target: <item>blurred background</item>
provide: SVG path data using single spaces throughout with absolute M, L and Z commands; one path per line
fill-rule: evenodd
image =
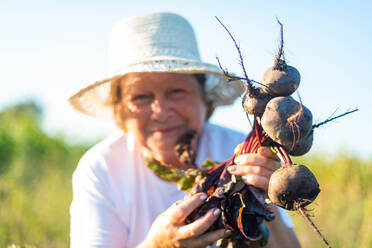
M 67 0 L 63 1 L 15 1 L 0 0 L 0 111 L 0 247 L 6 247 L 12 245 L 38 247 L 68 247 L 69 219 L 68 209 L 72 198 L 71 185 L 71 176 L 81 155 L 90 147 L 115 130 L 112 122 L 85 116 L 73 110 L 67 103 L 67 98 L 78 89 L 99 78 L 105 71 L 108 38 L 112 25 L 123 17 L 156 11 L 168 11 L 180 14 L 187 18 L 194 26 L 203 60 L 216 64 L 216 55 L 229 71 L 242 75 L 237 52 L 231 39 L 214 17 L 218 16 L 239 42 L 248 74 L 252 78 L 259 81 L 264 71 L 272 65 L 279 46 L 280 32 L 276 17 L 284 24 L 284 50 L 288 64 L 295 66 L 301 73 L 299 92 L 302 102 L 313 112 L 314 122 L 317 123 L 357 107 L 359 111 L 324 125 L 315 130 L 314 144 L 311 152 L 296 160 L 309 166 L 318 178 L 322 191 L 315 204 L 311 205 L 314 220 L 334 247 L 372 247 L 372 134 L 367 132 L 371 127 L 372 118 L 371 81 L 368 75 L 371 68 L 372 48 L 372 3 L 368 1 L 298 1 L 238 1 L 198 0 L 178 1 L 165 0 L 151 1 L 138 0 L 134 2 L 110 0 L 106 1 Z M 217 109 L 210 121 L 248 133 L 251 129 L 238 99 L 234 105 Z M 319 239 L 305 221 L 296 214 L 292 214 L 303 247 L 323 247 Z

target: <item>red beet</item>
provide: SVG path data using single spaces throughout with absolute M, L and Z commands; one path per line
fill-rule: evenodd
M 263 114 L 267 104 L 272 98 L 273 97 L 263 92 L 261 88 L 260 88 L 255 95 L 246 93 L 243 98 L 243 107 L 246 112 L 246 113 L 257 116 L 261 116 Z
M 308 109 L 300 103 L 296 101 L 291 97 L 275 97 L 269 101 L 263 114 L 261 120 L 261 124 L 266 133 L 275 141 L 284 146 L 290 147 L 295 145 L 302 137 L 307 137 L 312 129 L 312 114 L 309 109 Z
M 300 81 L 300 74 L 296 68 L 292 66 L 286 65 L 284 61 L 282 66 L 273 66 L 266 70 L 262 78 L 261 83 L 266 86 L 262 88 L 265 93 L 275 96 L 288 96 L 295 92 L 299 85 Z
M 284 45 L 283 32 L 283 27 L 282 23 L 278 21 L 280 25 L 280 35 L 281 33 L 280 47 L 277 55 L 274 61 L 274 66 L 273 66 L 266 70 L 262 78 L 261 83 L 267 87 L 263 87 L 263 91 L 274 96 L 288 96 L 295 92 L 299 85 L 300 81 L 300 73 L 295 67 L 287 65 L 284 56 L 283 43 Z
M 298 208 L 304 207 L 314 201 L 317 196 L 320 192 L 319 185 L 314 175 L 306 166 L 302 165 L 287 165 L 283 166 L 277 170 L 273 173 L 270 179 L 268 191 L 269 199 L 275 204 L 279 206 L 288 210 L 298 210 Z
M 301 156 L 305 154 L 310 151 L 311 148 L 313 143 L 313 132 L 310 132 L 310 134 L 308 136 L 301 138 L 298 142 L 291 146 L 285 146 L 285 148 L 289 153 L 290 155 L 295 156 Z

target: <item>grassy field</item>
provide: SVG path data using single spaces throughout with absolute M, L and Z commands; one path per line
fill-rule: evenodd
M 317 177 L 321 187 L 321 192 L 315 203 L 309 206 L 314 221 L 333 247 L 372 247 L 372 160 L 364 161 L 340 151 L 336 156 L 329 158 L 325 155 L 312 156 L 305 159 L 299 160 L 310 167 Z M 304 247 L 324 247 L 319 239 L 302 217 L 296 214 L 292 214 L 296 228 L 295 228 Z
M 89 148 L 89 144 L 72 145 L 62 137 L 49 137 L 40 128 L 41 109 L 32 103 L 24 103 L 4 109 L 0 114 L 0 247 L 22 247 L 22 246 L 42 248 L 64 248 L 69 246 L 69 206 L 72 198 L 71 175 L 80 157 Z M 341 150 L 337 155 L 331 157 L 320 154 L 295 160 L 309 166 L 319 180 L 322 190 L 316 202 L 309 207 L 316 223 L 333 247 L 372 247 L 372 160 L 362 160 Z M 304 247 L 325 247 L 304 219 L 295 213 L 291 213 L 296 227 L 296 231 Z

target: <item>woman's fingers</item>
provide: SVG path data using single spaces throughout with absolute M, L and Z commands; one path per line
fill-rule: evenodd
M 280 158 L 275 154 L 271 148 L 266 146 L 261 146 L 263 147 L 258 148 L 257 154 L 258 154 L 264 157 L 272 159 L 278 161 L 280 161 Z M 243 143 L 239 143 L 234 149 L 234 153 L 237 154 L 242 149 Z
M 175 202 L 177 203 L 173 204 L 170 210 L 170 215 L 171 223 L 176 224 L 182 224 L 188 215 L 195 209 L 201 205 L 206 200 L 207 196 L 205 193 L 198 193 L 187 199 L 180 202 Z
M 206 246 L 211 244 L 220 239 L 227 237 L 231 234 L 231 231 L 229 230 L 221 229 L 206 233 L 196 238 L 187 240 L 181 241 L 181 244 L 186 247 L 206 247 Z
M 211 225 L 216 221 L 219 216 L 221 212 L 221 210 L 217 208 L 214 208 L 210 210 L 202 217 L 187 225 L 181 226 L 179 229 L 179 233 L 181 238 L 184 239 L 188 239 L 194 237 L 200 236 L 201 235 L 208 230 Z
M 269 190 L 268 189 L 269 181 L 270 180 L 269 177 L 266 177 L 258 175 L 254 175 L 250 174 L 242 177 L 243 182 L 244 182 L 247 184 L 252 185 L 261 189 L 265 191 Z
M 280 158 L 268 147 L 264 147 L 264 146 L 259 148 L 257 153 L 262 156 L 268 158 L 278 161 L 280 161 Z
M 243 176 L 250 174 L 263 176 L 269 178 L 273 172 L 273 170 L 270 170 L 262 166 L 258 166 L 249 165 L 245 166 L 230 166 L 227 168 L 230 173 L 234 175 Z
M 234 154 L 238 153 L 238 151 L 239 153 L 242 148 L 243 144 L 244 143 L 241 143 L 237 145 L 234 149 Z
M 264 190 L 267 191 L 270 178 L 273 172 L 272 170 L 269 170 L 261 166 L 251 166 L 247 165 L 249 166 L 230 166 L 227 168 L 230 173 L 234 175 L 242 176 L 242 180 L 247 184 L 255 186 Z
M 261 166 L 273 171 L 277 169 L 282 165 L 279 161 L 269 158 L 262 156 L 258 154 L 249 153 L 247 154 L 242 154 L 238 156 L 234 159 L 235 164 L 240 165 L 242 165 Z
M 230 166 L 227 168 L 230 173 L 234 175 L 241 176 L 243 181 L 247 184 L 252 185 L 267 191 L 270 178 L 273 172 L 279 168 L 280 168 L 281 164 L 279 159 L 269 147 L 260 147 L 257 153 L 242 154 L 238 156 L 234 159 L 236 166 Z

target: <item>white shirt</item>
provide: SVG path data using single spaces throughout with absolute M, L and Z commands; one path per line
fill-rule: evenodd
M 178 190 L 176 184 L 159 179 L 147 166 L 140 150 L 132 135 L 120 132 L 106 139 L 89 150 L 81 159 L 73 175 L 73 200 L 70 208 L 71 220 L 70 240 L 72 248 L 82 248 L 86 247 L 93 248 L 103 247 L 116 248 L 130 248 L 134 247 L 143 241 L 155 218 L 169 207 L 176 201 L 184 198 L 185 192 Z M 196 162 L 200 166 L 207 158 L 216 161 L 224 161 L 231 157 L 235 146 L 245 140 L 245 135 L 229 129 L 205 123 L 200 140 Z M 290 218 L 284 211 L 280 211 L 282 218 L 288 227 L 294 227 Z

